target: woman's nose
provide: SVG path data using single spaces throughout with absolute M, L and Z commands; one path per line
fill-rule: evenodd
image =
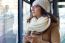
M 33 7 L 31 7 L 31 11 L 34 11 L 35 8 Z

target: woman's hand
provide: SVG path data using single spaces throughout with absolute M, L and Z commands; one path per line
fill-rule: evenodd
M 28 35 L 26 35 L 25 37 L 25 41 L 26 40 L 30 42 L 32 40 L 32 36 Z
M 37 40 L 37 37 L 28 35 L 26 35 L 25 37 L 25 41 L 26 40 L 30 42 L 35 41 L 33 40 Z
M 40 38 L 36 36 L 32 36 L 28 35 L 26 37 L 25 35 L 25 40 L 29 42 L 36 43 L 50 43 L 50 42 L 42 40 L 43 39 L 38 39 Z

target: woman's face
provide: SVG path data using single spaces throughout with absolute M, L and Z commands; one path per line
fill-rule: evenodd
M 41 15 L 41 7 L 37 5 L 33 6 L 32 5 L 31 9 L 33 16 L 37 16 Z

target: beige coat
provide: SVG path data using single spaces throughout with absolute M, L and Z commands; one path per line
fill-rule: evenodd
M 52 22 L 49 28 L 48 27 L 48 31 L 47 29 L 46 31 L 39 35 L 31 34 L 34 36 L 35 36 L 32 41 L 32 43 L 60 43 L 60 39 L 59 28 L 59 23 Z M 26 39 L 24 40 L 26 41 Z M 24 42 L 26 43 L 28 42 Z
M 42 34 L 40 35 L 34 35 L 36 36 L 34 41 L 33 39 L 33 43 L 60 43 L 60 38 L 59 31 L 59 27 L 58 29 L 59 25 L 56 23 L 51 23 L 51 26 L 48 28 L 49 29 Z

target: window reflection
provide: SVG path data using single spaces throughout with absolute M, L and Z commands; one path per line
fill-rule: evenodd
M 0 0 L 0 43 L 19 43 L 17 42 L 18 40 L 18 18 L 17 20 L 18 16 L 18 9 L 17 11 L 18 7 L 18 0 Z

